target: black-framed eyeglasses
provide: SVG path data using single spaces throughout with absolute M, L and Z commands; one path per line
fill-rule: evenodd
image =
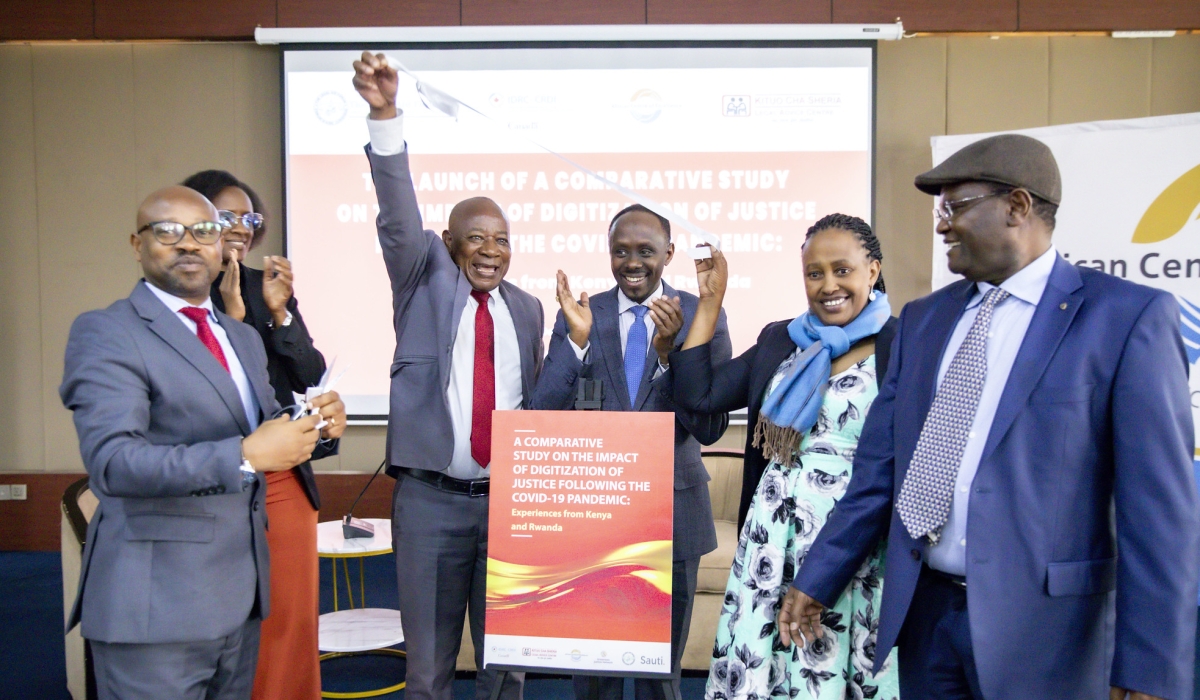
M 963 198 L 956 200 L 942 200 L 933 210 L 935 224 L 943 222 L 949 223 L 956 215 L 965 209 L 967 204 L 992 197 L 1001 196 L 1006 196 L 1014 190 L 1007 189 L 996 191 L 986 194 Z
M 228 228 L 224 222 L 202 221 L 190 226 L 171 221 L 150 222 L 137 230 L 139 234 L 149 229 L 156 240 L 163 245 L 173 245 L 181 241 L 186 233 L 190 232 L 194 240 L 200 245 L 211 245 L 217 242 Z
M 263 214 L 251 212 L 239 215 L 231 211 L 225 210 L 219 210 L 218 214 L 222 221 L 231 228 L 235 226 L 240 222 L 247 229 L 253 231 L 257 230 L 262 226 L 264 219 Z

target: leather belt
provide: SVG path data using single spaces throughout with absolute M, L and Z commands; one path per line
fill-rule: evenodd
M 933 569 L 926 565 L 925 567 L 927 571 L 936 577 L 963 589 L 967 589 L 967 581 L 965 577 Z
M 475 480 L 463 480 L 450 477 L 442 473 L 401 467 L 399 471 L 406 476 L 428 484 L 441 491 L 475 498 L 487 496 L 490 491 L 490 479 L 486 478 Z

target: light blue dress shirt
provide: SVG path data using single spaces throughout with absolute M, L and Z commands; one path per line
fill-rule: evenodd
M 931 568 L 961 576 L 966 576 L 966 553 L 968 545 L 967 519 L 970 491 L 1006 383 L 1037 306 L 1041 299 L 1057 257 L 1056 248 L 1052 247 L 999 286 L 1011 295 L 995 307 L 990 325 L 986 350 L 987 372 L 979 403 L 958 472 L 951 508 L 939 543 L 928 550 L 927 563 Z M 955 355 L 975 320 L 984 295 L 996 285 L 980 282 L 953 332 L 942 356 L 937 379 L 939 387 Z
M 232 378 L 237 388 L 251 431 L 255 430 L 259 424 L 260 408 L 252 386 L 236 353 L 218 319 L 214 311 L 211 299 L 207 299 L 199 306 L 207 311 L 209 324 L 224 354 Z M 144 281 L 149 290 L 167 306 L 192 334 L 196 334 L 197 326 L 191 319 L 181 313 L 181 309 L 192 306 L 189 302 L 158 288 L 154 285 Z

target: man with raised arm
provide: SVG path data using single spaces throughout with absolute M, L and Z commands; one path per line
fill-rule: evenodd
M 498 204 L 481 196 L 457 203 L 441 236 L 423 229 L 408 163 L 401 113 L 395 105 L 399 77 L 384 55 L 365 52 L 354 64 L 354 86 L 370 107 L 368 155 L 380 210 L 377 222 L 378 235 L 392 287 L 396 347 L 392 369 L 387 456 L 388 474 L 396 478 L 392 523 L 402 621 L 408 658 L 406 695 L 413 700 L 450 700 L 464 617 L 468 610 L 477 668 L 476 699 L 487 699 L 497 673 L 482 670 L 488 530 L 488 503 L 492 411 L 526 408 L 543 358 L 543 313 L 539 300 L 504 280 L 511 256 L 508 221 Z M 502 689 L 501 699 L 520 698 L 524 676 L 511 674 Z

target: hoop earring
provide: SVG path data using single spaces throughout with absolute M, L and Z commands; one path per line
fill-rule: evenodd
M 871 301 L 875 301 L 877 297 L 877 294 L 875 290 L 872 290 L 869 295 L 869 300 Z

